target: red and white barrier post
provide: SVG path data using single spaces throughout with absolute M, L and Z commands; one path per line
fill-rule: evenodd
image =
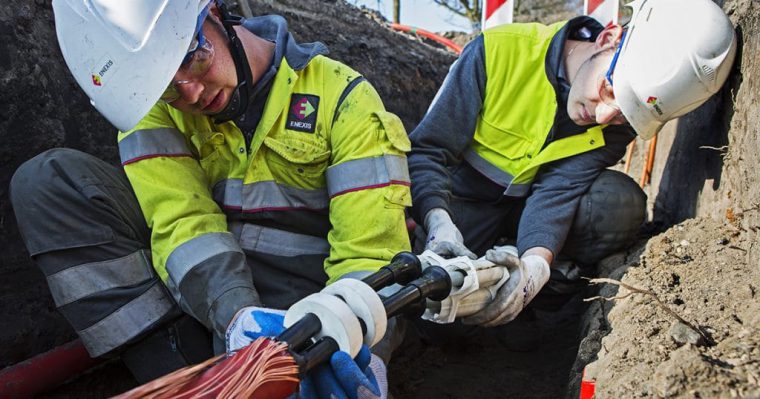
M 513 0 L 483 0 L 484 6 L 482 12 L 482 30 L 484 30 L 496 26 L 513 22 Z
M 619 0 L 584 0 L 584 14 L 589 16 L 597 20 L 605 27 L 613 24 L 617 24 L 619 9 Z

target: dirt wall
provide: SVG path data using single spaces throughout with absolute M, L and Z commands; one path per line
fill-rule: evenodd
M 652 183 L 647 187 L 652 209 L 651 219 L 664 226 L 669 226 L 697 216 L 707 216 L 722 220 L 728 213 L 738 213 L 758 207 L 760 200 L 760 178 L 754 168 L 760 163 L 760 114 L 757 110 L 760 96 L 760 4 L 750 0 L 725 1 L 723 8 L 736 26 L 738 53 L 729 81 L 716 96 L 699 108 L 686 116 L 668 124 L 658 136 Z M 631 174 L 639 179 L 649 143 L 638 139 Z M 758 222 L 753 219 L 748 224 Z
M 42 275 L 30 261 L 18 234 L 8 196 L 8 184 L 14 170 L 24 161 L 49 148 L 65 146 L 94 154 L 112 163 L 118 163 L 115 129 L 99 115 L 70 76 L 57 45 L 50 1 L 24 0 L 0 5 L 0 93 L 0 131 L 5 143 L 0 149 L 0 240 L 3 250 L 0 254 L 0 317 L 3 327 L 0 332 L 0 368 L 17 362 L 73 339 L 75 335 L 55 309 Z M 409 131 L 420 120 L 454 58 L 450 53 L 432 48 L 386 29 L 366 14 L 342 0 L 305 1 L 285 0 L 278 2 L 258 0 L 250 2 L 255 14 L 277 13 L 286 17 L 296 38 L 303 41 L 322 41 L 330 47 L 332 57 L 345 62 L 362 73 L 374 84 L 389 110 L 398 114 Z
M 596 379 L 598 398 L 638 397 L 760 397 L 758 332 L 760 328 L 757 305 L 760 235 L 760 174 L 756 166 L 760 160 L 760 112 L 757 108 L 760 79 L 760 3 L 749 1 L 726 1 L 723 7 L 735 25 L 738 38 L 737 60 L 728 82 L 718 95 L 684 118 L 670 123 L 659 135 L 652 184 L 646 187 L 649 195 L 654 230 L 667 229 L 633 253 L 606 260 L 608 267 L 601 267 L 601 274 L 656 293 L 665 305 L 705 333 L 710 342 L 689 343 L 684 337 L 699 338 L 649 296 L 637 294 L 609 303 L 593 303 L 585 316 L 586 336 L 581 344 L 568 398 L 576 398 L 583 366 L 592 361 L 586 369 L 588 379 Z M 648 144 L 638 140 L 631 174 L 639 178 Z M 631 291 L 608 285 L 600 291 L 604 296 L 625 295 Z

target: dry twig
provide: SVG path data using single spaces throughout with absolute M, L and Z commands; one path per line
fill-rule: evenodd
M 704 332 L 690 322 L 686 320 L 671 309 L 663 302 L 662 302 L 654 292 L 629 285 L 620 281 L 608 278 L 596 278 L 594 279 L 589 279 L 589 283 L 594 285 L 604 283 L 620 286 L 630 291 L 623 295 L 611 297 L 597 296 L 589 298 L 584 298 L 585 302 L 596 300 L 609 301 L 621 299 L 624 299 L 635 293 L 647 295 L 652 297 L 660 307 L 673 317 L 700 335 L 703 339 L 705 343 L 711 346 L 716 343 Z

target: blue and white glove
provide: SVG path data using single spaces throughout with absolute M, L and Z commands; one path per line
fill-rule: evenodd
M 348 353 L 340 351 L 333 354 L 329 364 L 322 364 L 312 371 L 308 377 L 301 382 L 301 387 L 297 397 L 305 399 L 387 399 L 388 395 L 387 370 L 385 365 L 379 357 L 371 353 L 367 346 L 363 345 L 356 358 L 352 360 Z
M 227 352 L 230 353 L 238 350 L 248 345 L 259 337 L 273 337 L 279 335 L 284 329 L 283 323 L 285 311 L 281 310 L 251 306 L 242 309 L 238 311 L 233 320 L 227 329 L 225 342 Z

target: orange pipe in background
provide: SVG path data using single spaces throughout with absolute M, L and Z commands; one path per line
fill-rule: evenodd
M 651 182 L 651 175 L 653 168 L 654 160 L 656 151 L 657 135 L 656 135 L 651 138 L 649 145 L 649 148 L 646 159 L 645 164 L 643 168 L 640 183 L 640 187 L 644 187 Z
M 627 149 L 626 156 L 625 160 L 624 173 L 627 174 L 629 173 L 631 165 L 633 153 L 636 146 L 636 141 L 635 139 L 628 145 Z
M 439 43 L 447 47 L 453 51 L 457 54 L 461 54 L 462 50 L 462 47 L 450 40 L 432 32 L 405 25 L 395 23 L 391 23 L 391 28 L 398 31 L 410 33 L 418 35 L 434 41 Z

